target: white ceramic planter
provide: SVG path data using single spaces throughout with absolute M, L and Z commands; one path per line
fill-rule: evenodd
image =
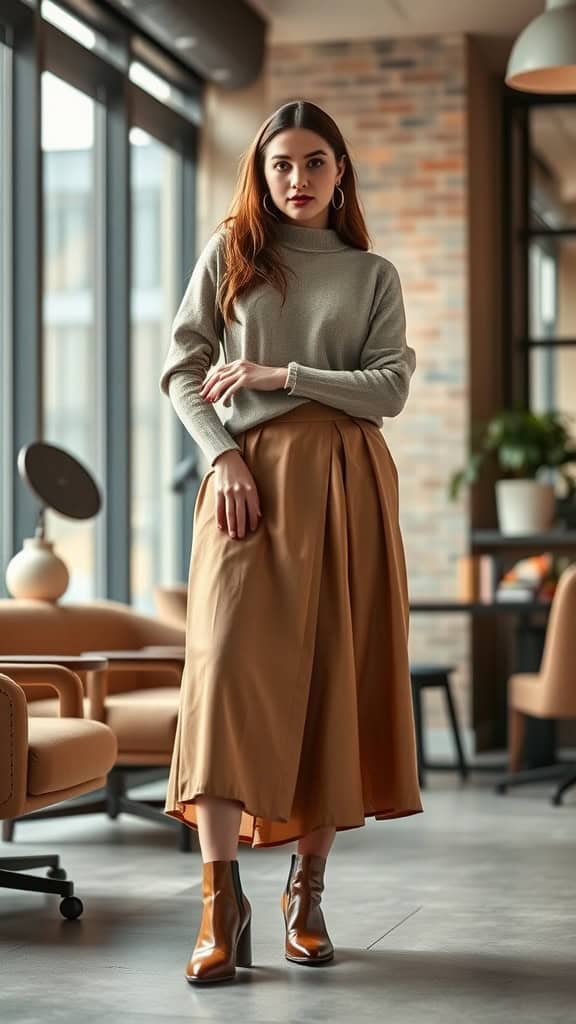
M 553 527 L 555 511 L 555 490 L 553 484 L 545 484 L 537 480 L 498 480 L 496 484 L 496 499 L 499 527 L 502 534 L 512 536 L 540 533 Z
M 6 571 L 6 583 L 9 593 L 14 597 L 55 601 L 67 590 L 69 575 L 66 565 L 53 551 L 53 543 L 38 537 L 24 539 L 23 548 L 11 560 Z

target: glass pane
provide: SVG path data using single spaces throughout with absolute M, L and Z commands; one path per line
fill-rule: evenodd
M 154 584 L 174 581 L 180 574 L 176 563 L 179 498 L 169 488 L 177 456 L 178 422 L 170 406 L 160 393 L 158 384 L 177 298 L 175 267 L 178 248 L 177 198 L 181 164 L 177 154 L 140 129 L 133 127 L 130 137 L 132 148 L 132 238 L 131 417 L 132 468 L 131 491 L 131 574 L 132 604 L 145 611 L 154 611 Z
M 550 348 L 541 348 L 530 350 L 530 379 L 531 385 L 530 406 L 537 412 L 555 410 L 574 417 L 576 422 L 576 347 L 560 347 L 550 346 Z
M 576 338 L 576 237 L 566 236 L 533 239 L 530 245 L 529 256 L 529 324 L 530 334 L 533 339 L 553 338 Z
M 64 448 L 86 465 L 98 480 L 98 410 L 100 401 L 95 314 L 96 244 L 95 217 L 95 154 L 94 145 L 95 101 L 46 71 L 42 76 L 44 202 L 43 401 L 44 439 Z M 46 516 L 46 534 L 68 566 L 71 581 L 63 600 L 83 601 L 96 595 L 96 520 L 81 522 L 50 513 Z
M 574 104 L 550 105 L 532 108 L 530 112 L 531 164 L 531 179 L 530 200 L 531 220 L 532 226 L 563 227 L 576 227 L 576 101 Z
M 551 347 L 530 350 L 530 407 L 536 412 L 556 411 L 568 417 L 568 424 L 572 436 L 576 441 L 576 347 Z M 576 482 L 576 467 L 570 463 L 563 471 Z
M 188 94 L 161 76 L 139 61 L 132 61 L 129 66 L 129 76 L 131 81 L 157 99 L 166 106 L 170 107 L 192 121 L 198 121 L 200 113 L 200 108 L 197 97 Z

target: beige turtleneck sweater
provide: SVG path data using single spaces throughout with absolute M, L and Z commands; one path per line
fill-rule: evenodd
M 238 321 L 226 328 L 215 300 L 223 266 L 222 229 L 213 235 L 199 256 L 174 319 L 170 344 L 160 379 L 161 391 L 168 395 L 177 414 L 212 466 L 217 456 L 228 449 L 239 449 L 235 435 L 312 399 L 381 425 L 384 417 L 398 416 L 405 404 L 415 366 L 415 351 L 406 344 L 404 307 L 397 269 L 385 257 L 346 245 L 334 229 L 316 229 L 281 222 L 275 225 L 275 243 L 283 263 L 297 274 L 287 273 L 288 287 L 284 308 L 280 292 L 264 282 L 235 301 L 234 310 Z M 228 417 L 222 421 L 214 406 L 198 394 L 210 367 L 218 361 L 222 345 L 226 363 L 242 358 L 267 366 L 288 368 L 284 386 L 270 392 L 241 387 L 232 397 Z

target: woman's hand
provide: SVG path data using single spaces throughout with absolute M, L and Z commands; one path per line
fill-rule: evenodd
M 242 387 L 258 390 L 275 390 L 283 388 L 287 374 L 287 367 L 274 367 L 264 366 L 244 359 L 240 359 L 221 366 L 206 378 L 200 391 L 201 397 L 213 403 L 223 397 L 225 405 L 230 405 L 231 396 Z
M 255 532 L 262 514 L 255 481 L 241 453 L 236 450 L 227 450 L 217 457 L 213 464 L 215 471 L 216 505 L 216 517 L 218 528 L 228 530 L 230 537 L 244 538 L 246 529 L 246 518 L 248 518 L 250 529 Z

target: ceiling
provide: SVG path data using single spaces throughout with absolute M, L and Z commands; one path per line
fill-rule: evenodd
M 458 32 L 462 32 L 511 40 L 533 18 L 544 11 L 545 0 L 249 0 L 250 5 L 261 13 L 269 22 L 268 42 L 274 44 L 294 42 L 316 42 L 353 39 L 412 36 Z

